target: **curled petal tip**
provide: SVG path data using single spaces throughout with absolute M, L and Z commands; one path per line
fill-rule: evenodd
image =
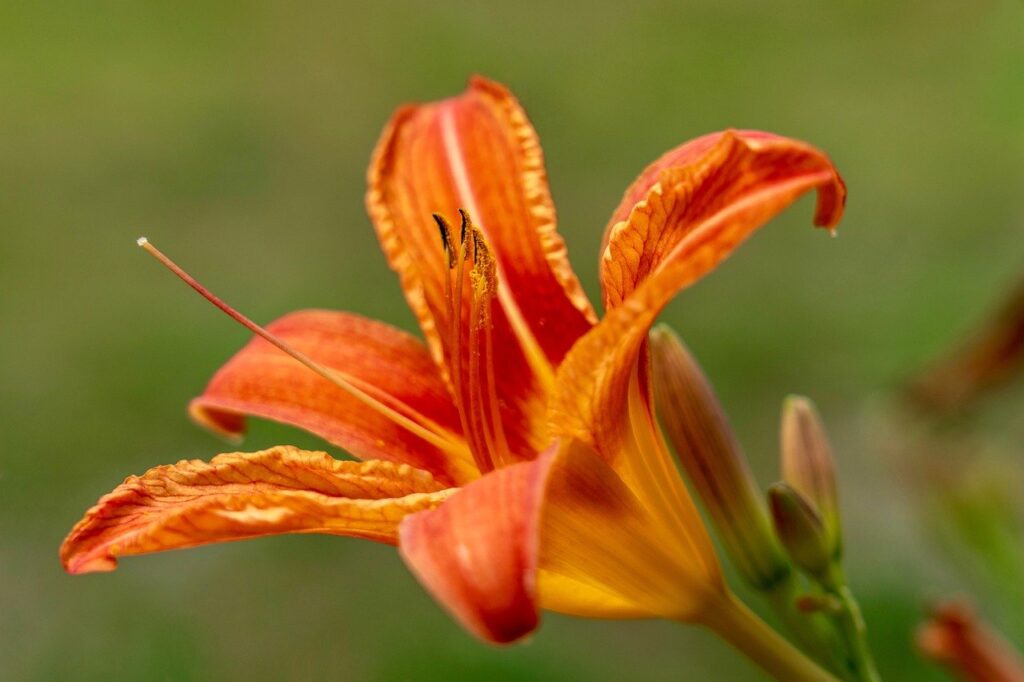
M 437 509 L 405 517 L 399 529 L 399 551 L 411 571 L 448 612 L 470 632 L 482 640 L 496 644 L 506 644 L 520 639 L 536 628 L 539 623 L 536 589 L 536 579 L 540 509 L 551 457 L 542 455 L 539 459 L 498 469 L 461 489 Z
M 71 535 L 62 545 L 60 552 L 61 565 L 68 575 L 80 575 L 89 573 L 110 572 L 116 570 L 118 564 L 117 559 L 103 556 L 92 556 L 79 554 L 75 552 L 70 543 Z

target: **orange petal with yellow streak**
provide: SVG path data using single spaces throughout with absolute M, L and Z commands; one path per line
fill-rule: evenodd
M 405 515 L 438 506 L 451 492 L 425 471 L 386 461 L 357 462 L 335 460 L 325 453 L 304 451 L 286 445 L 259 452 L 220 454 L 207 463 L 197 460 L 184 460 L 176 464 L 157 467 L 140 476 L 131 476 L 91 508 L 66 537 L 59 554 L 66 570 L 72 574 L 115 570 L 119 557 L 285 533 L 320 533 L 358 537 L 395 544 L 398 524 Z
M 685 250 L 684 242 L 706 224 L 718 222 L 718 253 L 706 253 L 708 270 L 727 254 L 733 245 L 724 243 L 725 235 L 738 220 L 766 220 L 803 193 L 814 187 L 819 193 L 815 224 L 829 228 L 838 222 L 846 198 L 845 185 L 823 152 L 805 143 L 763 132 L 729 130 L 700 137 L 671 151 L 649 166 L 627 191 L 606 230 L 600 274 L 606 307 L 619 306 L 642 281 L 676 258 L 675 250 Z M 738 239 L 746 235 L 741 231 L 734 233 Z
M 670 154 L 668 158 L 684 157 L 685 165 L 650 169 L 640 179 L 660 178 L 624 220 L 611 229 L 603 265 L 602 282 L 610 309 L 604 320 L 575 345 L 558 372 L 558 391 L 549 408 L 549 421 L 555 436 L 574 437 L 592 445 L 610 462 L 618 457 L 615 446 L 621 442 L 629 381 L 638 372 L 643 386 L 645 366 L 637 366 L 651 324 L 674 295 L 712 270 L 751 234 L 803 194 L 815 188 L 820 192 L 814 223 L 824 227 L 834 227 L 841 217 L 846 190 L 836 171 L 824 155 L 807 145 L 764 134 L 727 132 L 689 143 L 701 153 L 689 153 L 686 146 Z
M 192 401 L 189 411 L 197 421 L 219 432 L 236 436 L 244 433 L 246 415 L 275 420 L 307 430 L 363 459 L 385 459 L 404 463 L 429 471 L 446 483 L 459 483 L 475 478 L 478 474 L 461 436 L 461 428 L 449 390 L 421 341 L 391 326 L 348 313 L 317 310 L 294 312 L 268 325 L 267 329 L 285 342 L 375 396 L 380 402 L 434 433 L 451 447 L 445 450 L 419 436 L 311 370 L 262 339 L 254 338 L 216 373 L 201 396 Z
M 687 621 L 698 620 L 707 605 L 725 593 L 719 566 L 710 542 L 693 542 L 692 533 L 679 532 L 664 512 L 654 509 L 631 490 L 617 473 L 589 448 L 577 442 L 561 450 L 549 468 L 539 531 L 541 537 L 539 586 L 540 602 L 544 608 L 580 616 L 621 618 L 660 617 Z
M 434 596 L 468 631 L 489 642 L 507 643 L 525 636 L 539 624 L 539 607 L 573 615 L 601 618 L 696 618 L 704 606 L 724 590 L 712 547 L 694 544 L 665 519 L 652 513 L 626 486 L 615 471 L 584 445 L 554 446 L 534 460 L 495 470 L 461 489 L 437 509 L 405 517 L 400 528 L 400 552 L 415 575 Z

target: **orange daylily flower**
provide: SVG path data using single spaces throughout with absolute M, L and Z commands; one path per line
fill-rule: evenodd
M 189 409 L 195 420 L 224 434 L 239 436 L 249 415 L 302 427 L 364 461 L 343 461 L 286 446 L 158 467 L 128 480 L 100 500 L 71 531 L 60 552 L 69 573 L 114 570 L 118 557 L 278 533 L 331 533 L 394 543 L 414 574 L 466 628 L 490 642 L 511 642 L 536 628 L 541 608 L 592 617 L 661 617 L 727 626 L 708 609 L 729 600 L 712 543 L 655 423 L 648 382 L 646 340 L 651 323 L 674 295 L 714 268 L 745 238 L 804 193 L 818 190 L 816 225 L 832 228 L 841 218 L 846 188 L 826 155 L 808 144 L 762 132 L 731 130 L 704 136 L 670 151 L 647 168 L 629 188 L 606 229 L 600 272 L 606 315 L 600 322 L 574 274 L 558 233 L 538 138 L 517 101 L 502 85 L 475 77 L 462 95 L 438 102 L 401 108 L 387 127 L 372 158 L 367 206 L 385 252 L 421 325 L 426 343 L 384 324 L 343 312 L 296 312 L 272 323 L 222 367 Z

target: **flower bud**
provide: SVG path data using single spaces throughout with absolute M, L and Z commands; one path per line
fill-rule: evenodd
M 841 554 L 841 534 L 833 456 L 823 424 L 812 402 L 806 398 L 792 395 L 784 403 L 781 428 L 781 465 L 783 478 L 813 509 L 822 521 L 834 558 Z
M 824 594 L 806 594 L 797 598 L 796 603 L 797 609 L 802 613 L 808 614 L 822 612 L 832 614 L 842 613 L 843 607 L 842 603 L 835 596 Z
M 710 385 L 690 352 L 669 328 L 663 325 L 651 332 L 652 383 L 658 412 L 668 437 L 688 476 L 710 515 L 726 549 L 740 573 L 750 584 L 759 589 L 769 589 L 789 575 L 790 567 L 773 533 L 765 503 Z
M 824 576 L 830 567 L 833 556 L 829 539 L 821 518 L 815 510 L 801 494 L 785 483 L 776 483 L 769 488 L 768 495 L 773 522 L 778 536 L 794 564 L 812 576 Z

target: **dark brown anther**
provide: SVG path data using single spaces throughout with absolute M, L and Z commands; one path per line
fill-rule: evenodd
M 446 220 L 440 214 L 434 213 L 432 215 L 438 227 L 444 250 L 448 260 L 448 265 L 449 269 L 454 269 L 456 262 L 456 258 L 454 250 L 451 243 L 451 229 Z
M 472 222 L 468 214 L 465 210 L 460 208 L 459 211 L 461 217 L 460 240 L 460 244 L 465 244 L 468 231 L 472 223 Z

